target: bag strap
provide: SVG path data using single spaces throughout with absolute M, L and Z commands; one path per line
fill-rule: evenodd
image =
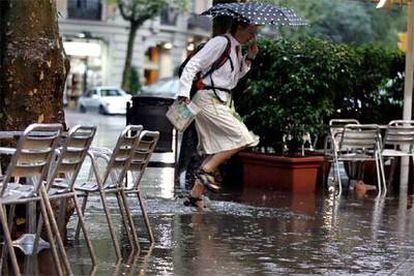
M 230 61 L 231 71 L 235 70 L 234 69 L 234 66 L 232 60 L 230 56 L 231 48 L 231 43 L 230 38 L 226 35 L 223 36 L 227 39 L 227 44 L 225 49 L 224 51 L 218 59 L 214 62 L 210 68 L 205 74 L 201 76 L 201 80 L 208 76 L 210 77 L 211 85 L 211 86 L 216 97 L 221 103 L 225 103 L 217 94 L 212 75 L 213 72 L 221 67 L 226 63 L 227 59 Z
M 234 65 L 230 56 L 231 48 L 231 43 L 230 38 L 226 35 L 222 36 L 225 37 L 227 41 L 227 44 L 225 49 L 219 58 L 213 63 L 208 71 L 200 77 L 203 79 L 207 76 L 210 75 L 216 70 L 220 68 L 226 63 L 227 59 L 229 59 L 232 72 L 234 69 Z

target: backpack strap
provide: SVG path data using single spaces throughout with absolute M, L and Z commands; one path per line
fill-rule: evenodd
M 212 76 L 212 73 L 223 66 L 226 62 L 228 59 L 230 62 L 231 70 L 233 73 L 234 67 L 234 65 L 230 56 L 231 48 L 231 43 L 230 38 L 226 35 L 223 36 L 227 39 L 227 44 L 225 49 L 224 51 L 219 58 L 215 61 L 207 72 L 201 76 L 201 80 L 205 78 L 206 76 L 210 76 L 211 86 L 210 86 L 212 89 L 216 97 L 221 103 L 225 103 L 217 94 L 216 90 Z
M 225 37 L 227 41 L 227 44 L 225 49 L 219 58 L 213 63 L 208 71 L 200 77 L 203 79 L 207 76 L 210 75 L 216 70 L 220 68 L 226 63 L 227 59 L 229 59 L 232 72 L 234 69 L 234 65 L 230 56 L 231 48 L 231 43 L 230 39 L 227 35 L 223 35 L 223 37 Z

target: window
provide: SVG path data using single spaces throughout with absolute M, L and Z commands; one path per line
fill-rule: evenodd
M 73 19 L 97 20 L 102 20 L 102 0 L 67 0 L 68 14 L 68 18 Z
M 121 92 L 115 89 L 102 89 L 101 91 L 101 95 L 102 97 L 117 96 L 122 96 Z
M 92 97 L 92 95 L 96 95 L 97 93 L 97 91 L 95 90 L 90 90 L 85 93 L 85 97 L 89 97 L 88 98 Z
M 179 13 L 177 9 L 172 7 L 166 7 L 168 8 L 164 8 L 161 12 L 161 24 L 164 25 L 174 26 L 177 24 L 177 20 Z

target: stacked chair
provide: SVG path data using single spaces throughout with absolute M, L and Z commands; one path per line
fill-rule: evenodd
M 155 148 L 158 141 L 160 135 L 158 131 L 143 131 L 140 136 L 138 144 L 136 149 L 132 157 L 131 163 L 128 169 L 132 176 L 132 185 L 122 185 L 120 191 L 126 205 L 126 209 L 133 233 L 134 233 L 134 239 L 137 240 L 136 231 L 131 214 L 130 209 L 127 204 L 127 195 L 134 195 L 137 197 L 144 219 L 146 227 L 149 237 L 151 244 L 155 241 L 150 224 L 145 205 L 145 203 L 140 191 L 140 184 L 146 168 L 150 160 L 152 154 Z
M 82 228 L 93 266 L 96 264 L 96 258 L 90 238 L 86 229 L 82 212 L 78 202 L 77 192 L 74 188 L 75 182 L 96 132 L 96 127 L 88 126 L 76 126 L 71 128 L 67 136 L 64 140 L 61 147 L 56 151 L 55 156 L 49 170 L 46 188 L 49 200 L 61 200 L 58 221 L 61 229 L 64 225 L 64 221 L 67 199 L 72 199 L 78 216 L 79 222 Z M 53 216 L 53 213 L 48 215 Z M 41 227 L 37 230 L 40 231 Z
M 11 237 L 11 228 L 13 224 L 14 211 L 16 204 L 30 204 L 37 201 L 40 205 L 42 218 L 45 223 L 46 230 L 58 275 L 64 275 L 55 242 L 55 238 L 66 269 L 67 274 L 71 274 L 70 267 L 56 221 L 53 215 L 53 211 L 47 196 L 44 180 L 47 176 L 49 166 L 60 139 L 62 128 L 62 124 L 32 124 L 24 131 L 19 140 L 16 148 L 0 148 L 0 152 L 7 154 L 11 154 L 11 160 L 1 182 L 0 203 L 0 218 L 5 244 L 2 249 L 2 267 L 8 254 L 10 257 L 13 269 L 15 275 L 20 275 L 20 271 L 15 252 L 14 247 L 17 246 L 23 249 L 25 254 L 36 254 L 34 246 L 27 246 L 28 241 L 38 239 L 35 235 L 30 233 L 24 235 L 17 241 L 13 241 Z M 26 178 L 26 184 L 19 183 L 21 178 Z M 9 214 L 8 219 L 6 213 L 6 206 L 9 206 Z
M 20 275 L 20 271 L 15 252 L 13 247 L 18 247 L 27 255 L 36 254 L 45 247 L 50 247 L 58 275 L 72 274 L 70 265 L 58 227 L 63 227 L 67 200 L 72 198 L 78 217 L 78 223 L 76 233 L 78 239 L 81 228 L 84 235 L 91 259 L 92 265 L 96 265 L 96 256 L 84 220 L 84 214 L 89 196 L 94 193 L 99 194 L 117 258 L 122 259 L 121 251 L 108 206 L 106 196 L 113 193 L 116 197 L 123 222 L 132 248 L 139 248 L 138 236 L 130 208 L 127 199 L 128 195 L 137 195 L 151 243 L 154 239 L 143 199 L 140 190 L 140 182 L 159 138 L 159 132 L 143 131 L 142 126 L 129 125 L 123 129 L 113 149 L 90 147 L 96 132 L 96 127 L 82 126 L 75 126 L 66 134 L 62 134 L 62 124 L 31 124 L 21 135 L 16 148 L 0 148 L 0 154 L 6 154 L 11 156 L 11 160 L 4 175 L 0 176 L 0 221 L 4 236 L 4 243 L 0 262 L 2 267 L 9 254 L 15 276 Z M 37 231 L 31 230 L 13 242 L 11 235 L 16 204 L 27 204 L 35 208 L 37 201 L 40 205 L 41 211 L 37 226 Z M 76 180 L 86 156 L 91 159 L 91 174 L 95 181 L 80 182 Z M 60 202 L 57 221 L 50 200 Z M 43 225 L 46 229 L 49 244 L 39 238 Z M 106 166 L 102 173 L 98 165 L 99 160 L 103 160 Z M 82 206 L 78 205 L 78 197 L 83 197 Z M 127 181 L 127 174 L 131 175 L 131 180 Z M 6 205 L 9 211 L 7 217 L 6 210 Z
M 151 243 L 153 243 L 154 239 L 146 210 L 144 201 L 140 192 L 139 185 L 145 170 L 159 138 L 159 132 L 147 131 L 142 131 L 142 127 L 136 128 L 129 126 L 124 131 L 122 136 L 125 135 L 125 139 L 135 139 L 136 144 L 133 148 L 131 147 L 129 152 L 123 151 L 124 155 L 128 154 L 128 158 L 117 164 L 113 162 L 117 160 L 117 145 L 113 151 L 107 148 L 99 148 L 95 147 L 91 149 L 93 175 L 98 179 L 97 160 L 106 160 L 107 168 L 102 181 L 100 190 L 104 197 L 111 194 L 115 195 L 117 200 L 123 223 L 127 233 L 130 244 L 139 250 L 140 249 L 137 232 L 127 200 L 127 195 L 131 194 L 135 194 L 139 201 Z M 89 193 L 90 184 L 86 183 L 77 187 L 77 189 Z M 131 173 L 133 180 L 131 186 L 126 185 L 128 172 Z M 85 209 L 87 198 L 86 194 L 83 205 L 83 210 Z M 117 250 L 117 241 L 113 240 L 115 249 Z M 78 227 L 77 233 L 80 231 Z

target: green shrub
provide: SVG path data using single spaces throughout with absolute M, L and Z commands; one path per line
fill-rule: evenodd
M 283 152 L 286 145 L 290 154 L 296 154 L 302 145 L 302 136 L 307 133 L 321 137 L 326 133 L 326 126 L 329 119 L 351 117 L 359 119 L 363 116 L 370 116 L 380 111 L 377 107 L 383 105 L 400 107 L 398 101 L 391 104 L 387 103 L 386 96 L 396 90 L 395 85 L 384 89 L 390 79 L 395 79 L 399 72 L 403 71 L 403 55 L 397 52 L 378 47 L 370 46 L 357 47 L 313 39 L 308 39 L 304 41 L 272 40 L 263 40 L 259 42 L 260 51 L 247 80 L 247 89 L 235 96 L 236 108 L 243 117 L 247 125 L 257 134 L 261 136 L 261 142 L 259 146 L 263 149 L 274 151 L 279 154 Z M 356 110 L 359 104 L 365 107 Z M 375 109 L 370 111 L 365 108 Z M 392 83 L 397 84 L 398 80 Z

